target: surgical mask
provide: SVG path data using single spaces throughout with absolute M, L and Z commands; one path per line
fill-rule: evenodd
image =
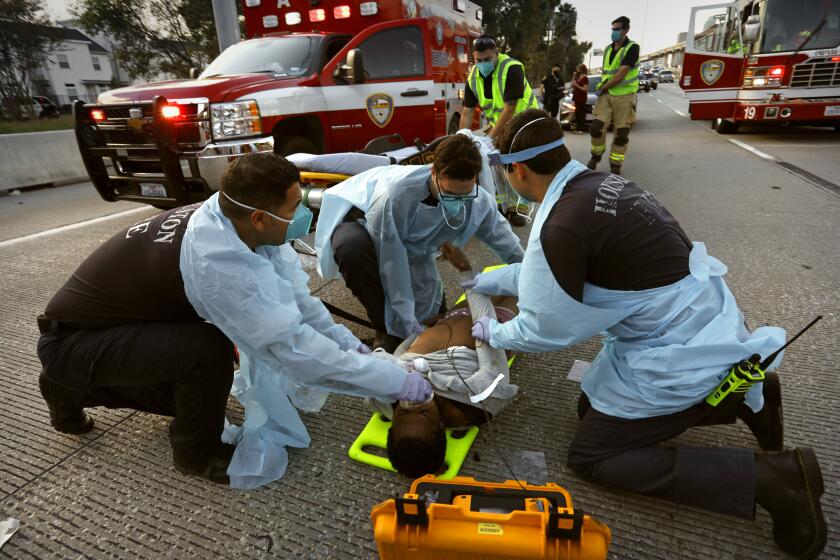
M 476 65 L 478 69 L 482 76 L 486 77 L 492 74 L 495 68 L 495 61 L 484 61 L 482 62 L 477 62 Z
M 451 216 L 454 216 L 458 214 L 464 206 L 464 201 L 460 199 L 442 198 L 440 202 L 445 212 L 446 213 Z
M 284 242 L 288 243 L 296 239 L 302 238 L 309 233 L 313 217 L 312 212 L 305 206 L 302 203 L 298 205 L 292 220 L 287 229 Z
M 302 204 L 299 204 L 292 219 L 283 218 L 267 211 L 240 202 L 235 200 L 223 191 L 221 194 L 229 201 L 243 208 L 255 211 L 260 211 L 279 221 L 289 224 L 284 241 L 286 243 L 305 236 L 309 233 L 313 216 L 310 210 Z
M 622 36 L 622 32 L 621 30 L 617 30 L 613 29 L 611 33 L 611 38 L 613 42 L 617 42 L 621 40 Z

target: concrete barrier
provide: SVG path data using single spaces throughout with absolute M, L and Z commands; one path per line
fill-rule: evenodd
M 73 129 L 56 131 L 9 134 L 0 135 L 0 191 L 4 191 L 37 185 L 73 182 L 80 180 L 87 180 L 87 173 L 81 159 Z

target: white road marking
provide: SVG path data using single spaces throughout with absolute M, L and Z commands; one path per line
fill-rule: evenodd
M 685 113 L 675 109 L 673 111 L 677 114 L 683 117 L 689 118 L 687 117 L 689 116 Z
M 11 246 L 24 242 L 88 226 L 137 213 L 154 210 L 154 208 L 147 206 L 137 208 L 91 219 L 46 230 L 3 241 L 0 241 L 0 248 Z
M 656 101 L 660 103 L 662 103 L 664 102 L 660 99 L 656 98 Z
M 811 144 L 802 142 L 804 143 L 768 143 L 761 146 L 768 149 L 777 148 L 797 148 L 801 149 L 822 148 L 831 148 L 835 149 L 840 148 L 840 143 L 833 143 Z
M 735 139 L 729 139 L 729 143 L 730 142 L 764 159 L 772 161 L 778 161 L 776 157 L 773 156 L 761 151 L 754 147 L 750 145 Z

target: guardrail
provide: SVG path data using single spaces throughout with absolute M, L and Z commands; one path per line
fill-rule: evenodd
M 67 130 L 9 134 L 0 134 L 0 191 L 5 191 L 39 185 L 64 184 L 89 180 L 78 149 L 74 130 Z

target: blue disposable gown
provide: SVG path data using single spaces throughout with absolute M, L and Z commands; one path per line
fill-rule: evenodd
M 672 285 L 641 291 L 615 291 L 586 283 L 582 303 L 565 294 L 550 269 L 541 245 L 540 232 L 551 209 L 560 197 L 567 182 L 586 168 L 574 159 L 557 174 L 536 214 L 523 263 L 479 275 L 476 290 L 486 293 L 519 296 L 519 315 L 503 325 L 491 320 L 491 346 L 525 352 L 547 352 L 570 346 L 605 331 L 604 346 L 584 375 L 582 387 L 596 410 L 608 415 L 631 419 L 669 414 L 686 409 L 706 398 L 733 364 L 755 353 L 766 356 L 779 348 L 785 341 L 785 330 L 775 327 L 762 327 L 750 333 L 731 293 L 723 279 L 727 269 L 720 261 L 708 255 L 704 243 L 695 243 L 689 258 L 690 275 Z M 747 393 L 747 404 L 757 412 L 763 405 L 760 383 Z M 770 367 L 775 368 L 781 360 L 781 355 Z
M 356 207 L 365 213 L 365 226 L 373 241 L 379 258 L 380 275 L 385 293 L 385 321 L 389 333 L 405 338 L 417 329 L 420 322 L 438 313 L 443 295 L 442 284 L 434 258 L 440 246 L 448 241 L 462 248 L 473 235 L 485 243 L 506 263 L 521 262 L 524 253 L 518 238 L 502 215 L 497 211 L 494 197 L 484 189 L 477 189 L 478 197 L 465 202 L 463 211 L 447 218 L 452 226 L 461 225 L 454 230 L 445 223 L 440 205 L 432 206 L 421 202 L 429 197 L 430 166 L 390 166 L 372 169 L 349 179 L 325 192 L 316 233 L 316 249 L 319 260 L 319 272 L 325 278 L 338 278 L 338 269 L 331 246 L 332 234 L 350 208 Z
M 257 247 L 254 252 L 240 239 L 232 223 L 221 213 L 216 193 L 191 216 L 182 244 L 180 266 L 187 297 L 199 315 L 216 326 L 237 345 L 242 359 L 241 367 L 235 379 L 233 392 L 245 407 L 245 420 L 240 441 L 228 471 L 233 487 L 252 488 L 277 479 L 285 472 L 287 460 L 284 446 L 307 447 L 310 441 L 306 430 L 288 396 L 294 387 L 300 385 L 360 396 L 387 398 L 399 392 L 407 373 L 396 365 L 353 352 L 361 343 L 348 329 L 335 323 L 320 301 L 312 296 L 297 254 L 289 245 Z

